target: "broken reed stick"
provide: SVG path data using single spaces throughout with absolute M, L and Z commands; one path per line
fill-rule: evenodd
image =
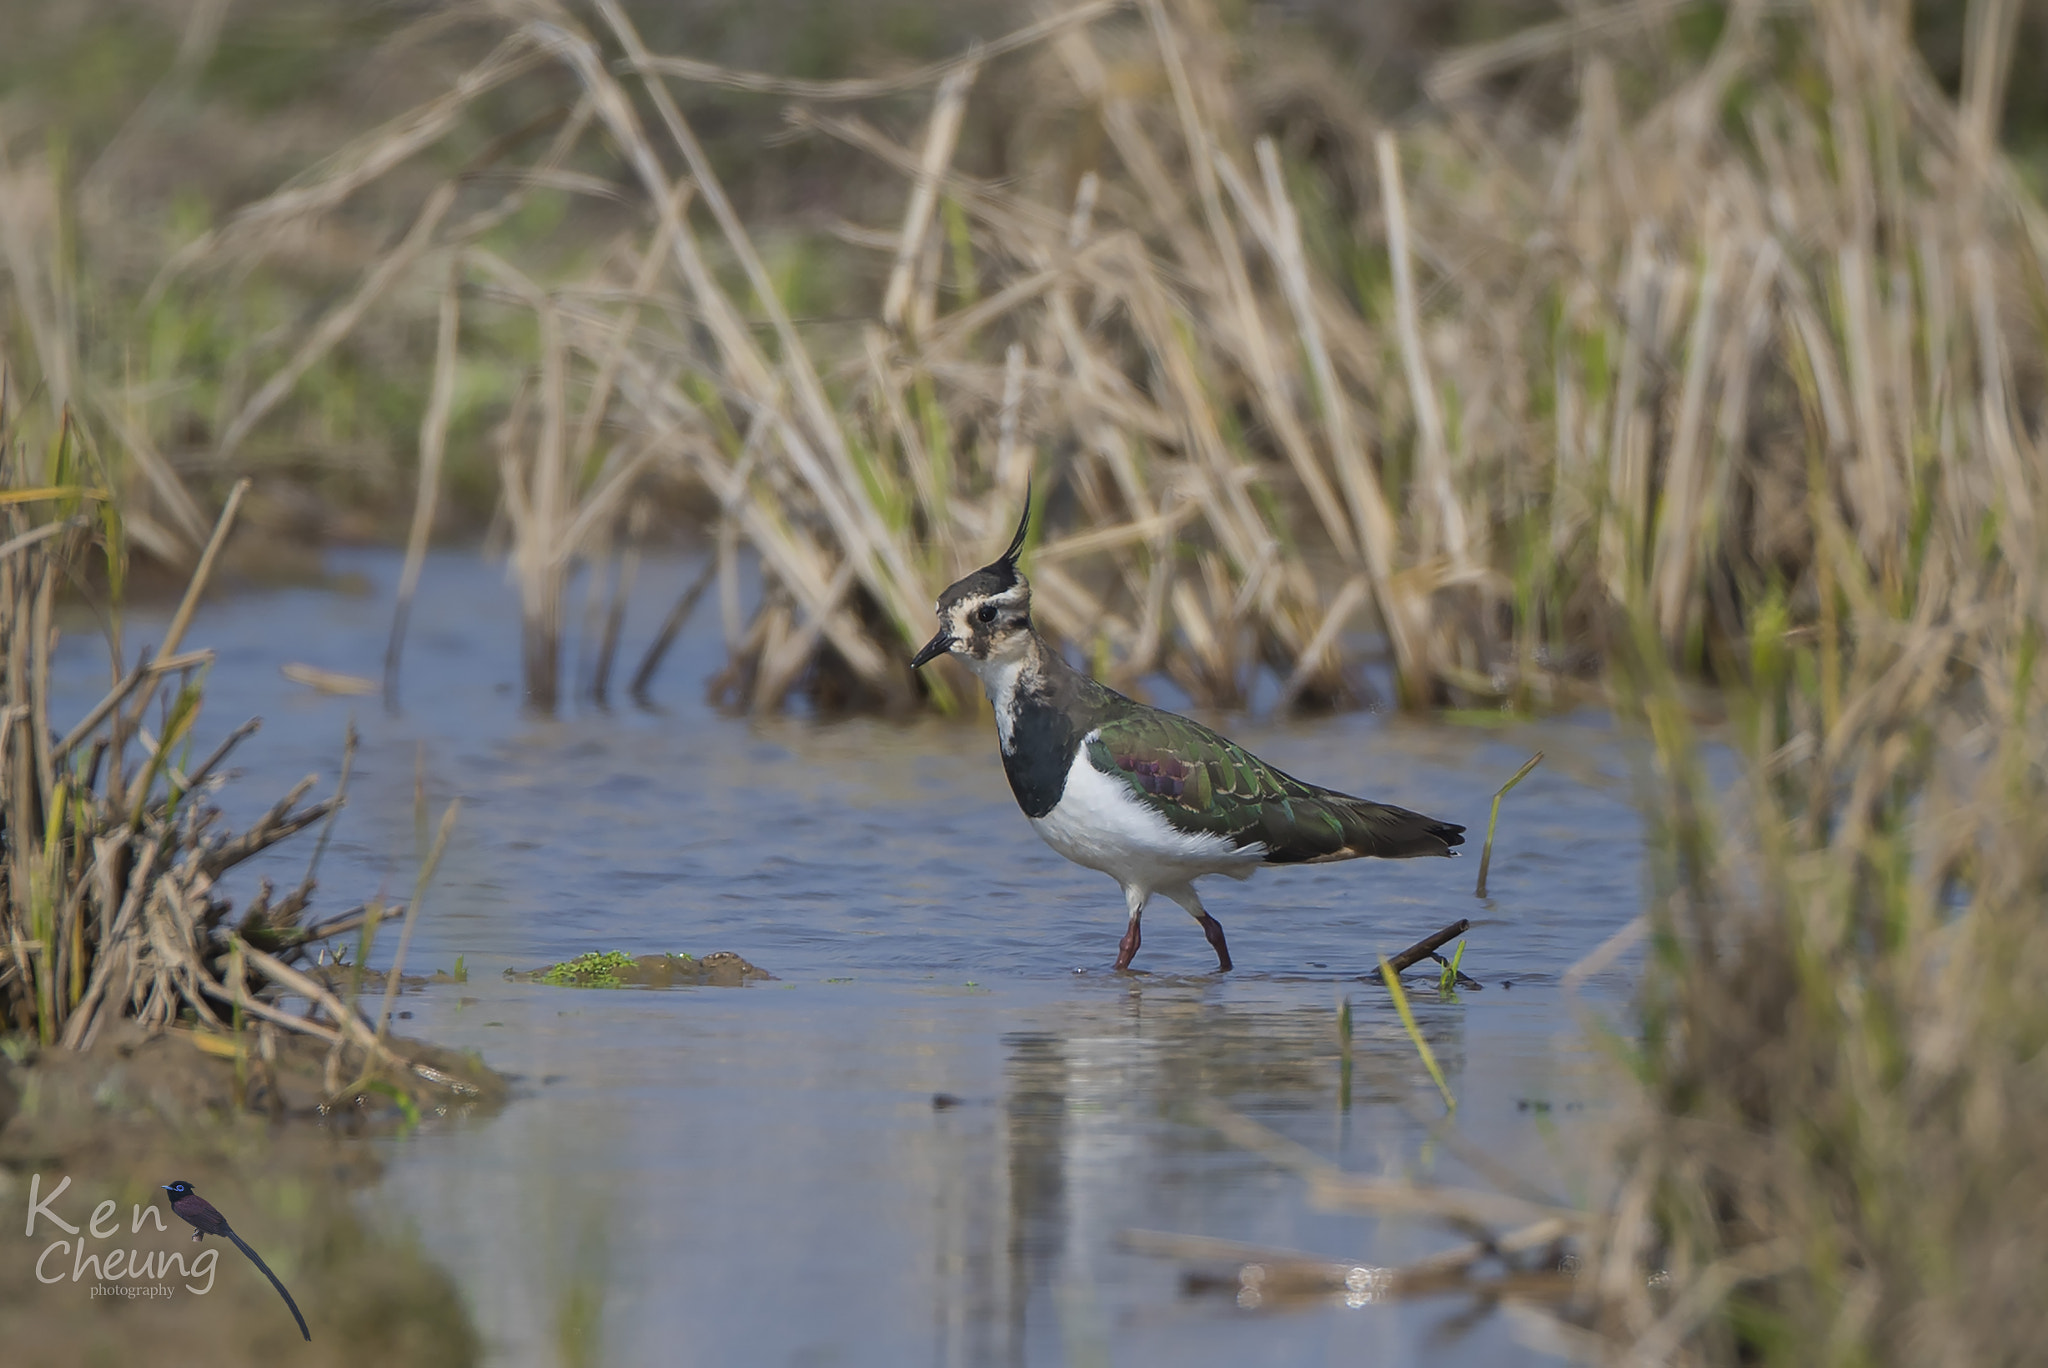
M 185 776 L 182 786 L 185 792 L 195 791 L 207 780 L 218 766 L 239 743 L 260 729 L 261 717 L 252 717 L 231 732 L 202 763 Z
M 229 1001 L 236 1008 L 269 1023 L 336 1045 L 345 1037 L 342 1030 L 324 1026 L 308 1018 L 287 1012 L 249 993 L 234 991 L 204 980 L 201 990 Z M 261 954 L 239 941 L 245 958 Z
M 1470 920 L 1462 918 L 1394 955 L 1383 959 L 1383 963 L 1397 974 L 1432 956 L 1445 944 L 1466 932 L 1470 925 Z M 1375 975 L 1365 975 L 1361 978 L 1370 979 Z
M 305 999 L 323 1009 L 340 1030 L 332 1034 L 315 1022 L 274 1009 L 276 1016 L 260 1013 L 279 1024 L 327 1039 L 338 1048 L 344 1038 L 353 1042 L 371 1056 L 403 1065 L 408 1063 L 393 1052 L 383 1040 L 366 1025 L 359 1015 L 316 980 L 244 942 L 244 952 L 249 962 L 282 988 Z
M 1245 1289 L 1272 1295 L 1310 1296 L 1367 1291 L 1377 1297 L 1410 1296 L 1468 1291 L 1482 1295 L 1509 1284 L 1504 1280 L 1474 1278 L 1472 1270 L 1487 1257 L 1498 1259 L 1512 1284 L 1525 1294 L 1569 1295 L 1571 1280 L 1544 1267 L 1527 1268 L 1516 1256 L 1553 1249 L 1576 1232 L 1574 1222 L 1547 1216 L 1490 1238 L 1470 1241 L 1399 1267 L 1374 1266 L 1363 1261 L 1335 1260 L 1298 1251 L 1276 1249 L 1212 1237 L 1134 1228 L 1119 1231 L 1116 1244 L 1128 1251 L 1185 1262 L 1237 1263 L 1237 1282 Z M 1542 1283 L 1525 1281 L 1547 1275 Z
M 64 522 L 52 522 L 23 533 L 4 542 L 0 542 L 0 560 L 26 549 L 41 541 L 67 530 L 72 524 Z M 5 491 L 11 497 L 6 501 L 18 503 L 21 491 Z
M 1437 547 L 1447 554 L 1454 568 L 1463 571 L 1468 564 L 1465 516 L 1452 484 L 1450 453 L 1442 404 L 1429 369 L 1429 360 L 1421 337 L 1420 310 L 1414 281 L 1409 226 L 1397 143 L 1393 132 L 1383 130 L 1375 135 L 1374 145 L 1387 233 L 1387 249 L 1395 299 L 1396 335 L 1418 434 L 1416 455 L 1419 479 L 1436 506 L 1439 521 Z

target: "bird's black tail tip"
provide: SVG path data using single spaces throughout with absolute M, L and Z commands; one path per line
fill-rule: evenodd
M 1433 824 L 1430 830 L 1432 834 L 1442 841 L 1446 848 L 1445 855 L 1456 854 L 1453 848 L 1464 844 L 1466 827 L 1456 824 L 1439 822 Z

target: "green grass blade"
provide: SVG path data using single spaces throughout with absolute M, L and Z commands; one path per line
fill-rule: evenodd
M 1461 939 L 1450 958 L 1443 962 L 1439 985 L 1440 993 L 1449 994 L 1454 992 L 1460 975 L 1460 967 L 1464 950 L 1467 942 Z
M 1415 1020 L 1406 995 L 1397 975 L 1383 954 L 1379 959 L 1382 975 L 1403 1025 L 1431 1077 L 1438 1088 L 1450 1112 L 1455 1112 L 1457 1104 L 1434 1055 Z
M 1538 751 L 1493 795 L 1489 820 L 1474 896 L 1484 898 L 1487 893 L 1487 884 L 1490 861 L 1502 799 L 1542 762 L 1545 753 Z

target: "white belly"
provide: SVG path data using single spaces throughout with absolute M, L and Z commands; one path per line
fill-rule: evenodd
M 1086 749 L 1093 732 L 1077 752 L 1059 803 L 1045 817 L 1030 819 L 1038 834 L 1054 849 L 1071 861 L 1109 874 L 1119 882 L 1148 892 L 1182 886 L 1198 876 L 1217 873 L 1245 878 L 1262 859 L 1265 847 L 1259 844 L 1237 848 L 1225 837 L 1177 832 L 1164 817 L 1137 797 L 1123 777 L 1103 774 L 1088 761 Z

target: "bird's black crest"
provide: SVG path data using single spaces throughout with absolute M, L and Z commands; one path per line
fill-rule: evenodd
M 1009 566 L 1014 574 L 1016 558 L 1023 548 L 1029 528 L 1031 503 L 1031 493 L 1030 480 L 1027 481 L 1020 521 L 1011 542 L 995 564 Z
M 1023 579 L 1016 563 L 1029 531 L 1031 500 L 1030 486 L 1027 482 L 1022 516 L 1009 546 L 996 560 L 957 581 L 946 590 L 940 601 L 942 609 L 966 597 L 1002 594 L 1015 586 Z

